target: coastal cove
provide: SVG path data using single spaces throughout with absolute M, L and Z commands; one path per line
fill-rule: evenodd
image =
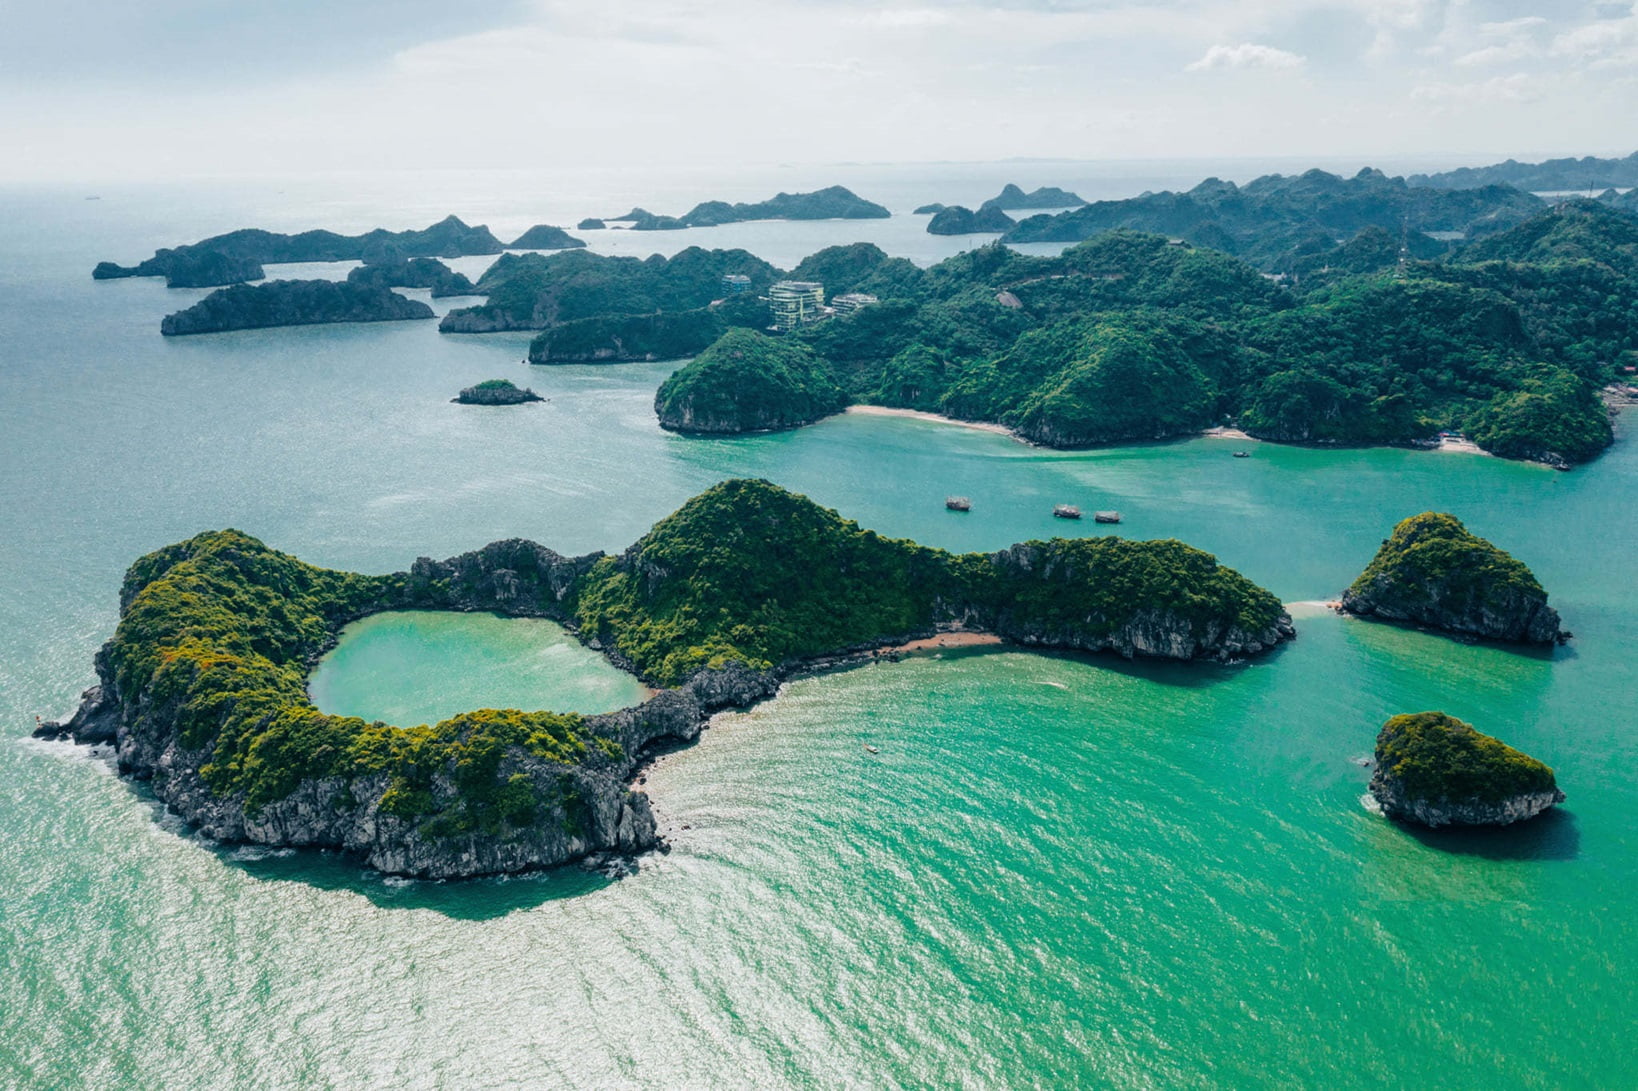
M 1210 436 L 1069 452 L 1027 446 L 1001 434 L 896 415 L 843 413 L 796 431 L 706 439 L 664 433 L 653 419 L 654 393 L 676 364 L 527 366 L 528 333 L 442 338 L 428 321 L 308 327 L 162 339 L 158 320 L 205 293 L 142 280 L 90 281 L 93 261 L 252 222 L 285 229 L 427 224 L 452 208 L 501 236 L 636 204 L 676 212 L 705 194 L 746 201 L 827 184 L 828 177 L 715 182 L 506 184 L 468 194 L 301 189 L 267 193 L 28 194 L 0 224 L 1 474 L 0 711 L 0 962 L 20 997 L 0 1014 L 7 1078 L 110 1087 L 365 1083 L 667 1085 L 682 1070 L 701 1083 L 779 1087 L 954 1084 L 1395 1085 L 1411 1057 L 1430 1086 L 1615 1087 L 1631 1077 L 1638 945 L 1621 912 L 1638 882 L 1637 590 L 1627 574 L 1638 529 L 1638 460 L 1628 419 L 1605 455 L 1570 473 L 1468 453 L 1305 448 Z M 234 526 L 314 564 L 380 574 L 520 536 L 568 553 L 621 550 L 692 496 L 729 477 L 767 477 L 883 534 L 967 552 L 1055 534 L 1185 540 L 1291 603 L 1337 599 L 1402 518 L 1444 510 L 1531 567 L 1576 640 L 1541 652 L 1472 644 L 1306 608 L 1293 611 L 1302 636 L 1269 661 L 1236 668 L 949 647 L 790 681 L 776 699 L 718 716 L 696 745 L 660 756 L 644 770 L 660 833 L 672 846 L 617 882 L 573 868 L 507 881 L 402 884 L 332 855 L 211 847 L 79 748 L 27 740 L 36 716 L 62 716 L 90 681 L 89 656 L 115 630 L 118 584 L 132 559 L 210 528 Z M 1391 713 L 1440 707 L 1551 765 L 1568 802 L 1515 831 L 1411 833 L 1364 808 L 1374 734 Z M 866 238 L 924 261 L 948 255 L 917 217 L 851 223 L 741 224 L 671 233 L 582 232 L 590 246 L 744 245 L 787 268 L 820 246 Z M 899 214 L 931 198 L 979 203 L 1009 180 L 1119 196 L 1068 169 L 1025 177 L 1012 165 L 949 178 L 836 177 Z M 455 391 L 500 376 L 551 400 L 497 411 L 449 404 Z M 1056 503 L 1123 512 L 1114 528 L 1052 519 Z M 331 266 L 306 266 L 270 276 L 331 276 Z M 972 497 L 970 513 L 945 511 L 949 494 Z M 1180 184 L 1147 177 L 1121 194 Z M 487 257 L 449 262 L 474 277 Z

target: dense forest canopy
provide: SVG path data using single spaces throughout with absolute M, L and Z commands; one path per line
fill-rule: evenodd
M 1189 200 L 1215 208 L 1227 241 L 1219 248 L 1151 232 L 1103 229 L 1052 257 L 1026 255 L 1000 243 L 970 250 L 924 270 L 869 243 L 826 248 L 786 273 L 744 251 L 689 248 L 670 258 L 606 257 L 586 252 L 502 256 L 476 284 L 488 303 L 447 316 L 444 329 L 542 329 L 531 357 L 538 362 L 695 356 L 735 329 L 767 329 L 766 287 L 787 275 L 824 284 L 827 296 L 867 292 L 879 301 L 786 335 L 827 367 L 799 369 L 789 397 L 829 404 L 838 383 L 848 399 L 1006 424 L 1037 443 L 1072 446 L 1180 435 L 1225 422 L 1276 441 L 1367 445 L 1427 443 L 1441 431 L 1461 431 L 1493 453 L 1568 466 L 1596 456 L 1614 434 L 1598 392 L 1638 361 L 1638 220 L 1605 202 L 1578 199 L 1553 206 L 1516 190 L 1499 202 L 1490 191 L 1439 191 L 1368 172 L 1347 180 L 1313 173 L 1246 185 L 1204 182 Z M 1298 273 L 1274 276 L 1234 251 L 1268 247 L 1254 225 L 1270 207 L 1328 225 L 1310 246 L 1272 229 Z M 1372 205 L 1390 197 L 1433 223 L 1485 224 L 1459 245 L 1372 222 Z M 792 403 L 744 419 L 803 421 L 812 413 Z M 747 278 L 746 291 L 729 290 L 729 275 Z M 1095 217 L 1098 203 L 1065 215 Z

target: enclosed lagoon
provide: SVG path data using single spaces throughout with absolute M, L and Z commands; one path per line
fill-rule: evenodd
M 639 680 L 609 663 L 602 655 L 584 646 L 555 622 L 534 618 L 505 618 L 493 614 L 440 611 L 396 611 L 371 616 L 346 627 L 336 648 L 323 658 L 309 680 L 310 693 L 320 711 L 404 726 L 433 723 L 473 709 L 486 708 L 598 713 L 639 704 L 649 693 Z

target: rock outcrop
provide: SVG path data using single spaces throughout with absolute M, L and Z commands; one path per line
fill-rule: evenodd
M 408 299 L 382 286 L 323 280 L 277 280 L 255 285 L 239 285 L 218 290 L 192 306 L 163 318 L 160 332 L 168 337 L 235 330 L 314 324 L 430 319 L 435 314 L 424 302 Z
M 1379 732 L 1375 753 L 1376 769 L 1370 783 L 1370 793 L 1389 817 L 1430 827 L 1506 825 L 1533 817 L 1566 799 L 1548 766 L 1440 711 L 1393 716 Z
M 504 406 L 543 401 L 542 397 L 531 389 L 518 387 L 508 380 L 494 378 L 463 389 L 452 401 L 459 404 L 494 406 Z
M 1448 514 L 1428 512 L 1401 521 L 1371 563 L 1342 596 L 1341 611 L 1360 617 L 1410 623 L 1451 634 L 1506 642 L 1549 645 L 1567 640 L 1570 634 L 1561 629 L 1559 614 L 1547 604 L 1547 594 L 1527 567 L 1491 543 L 1468 532 L 1458 519 Z

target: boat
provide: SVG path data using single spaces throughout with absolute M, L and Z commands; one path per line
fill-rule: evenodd
M 879 750 L 876 746 L 869 744 L 865 744 L 864 749 L 871 754 L 878 754 Z
M 1246 458 L 1250 457 L 1250 451 L 1238 450 L 1233 452 L 1233 457 L 1238 458 Z
M 1105 524 L 1119 524 L 1122 520 L 1122 515 L 1117 511 L 1098 511 L 1094 513 L 1094 522 Z
M 950 496 L 946 498 L 945 505 L 948 510 L 963 512 L 970 511 L 971 503 L 967 497 L 961 496 Z
M 1068 504 L 1059 504 L 1054 507 L 1053 511 L 1053 515 L 1058 518 L 1071 519 L 1080 519 L 1082 514 L 1079 508 Z

